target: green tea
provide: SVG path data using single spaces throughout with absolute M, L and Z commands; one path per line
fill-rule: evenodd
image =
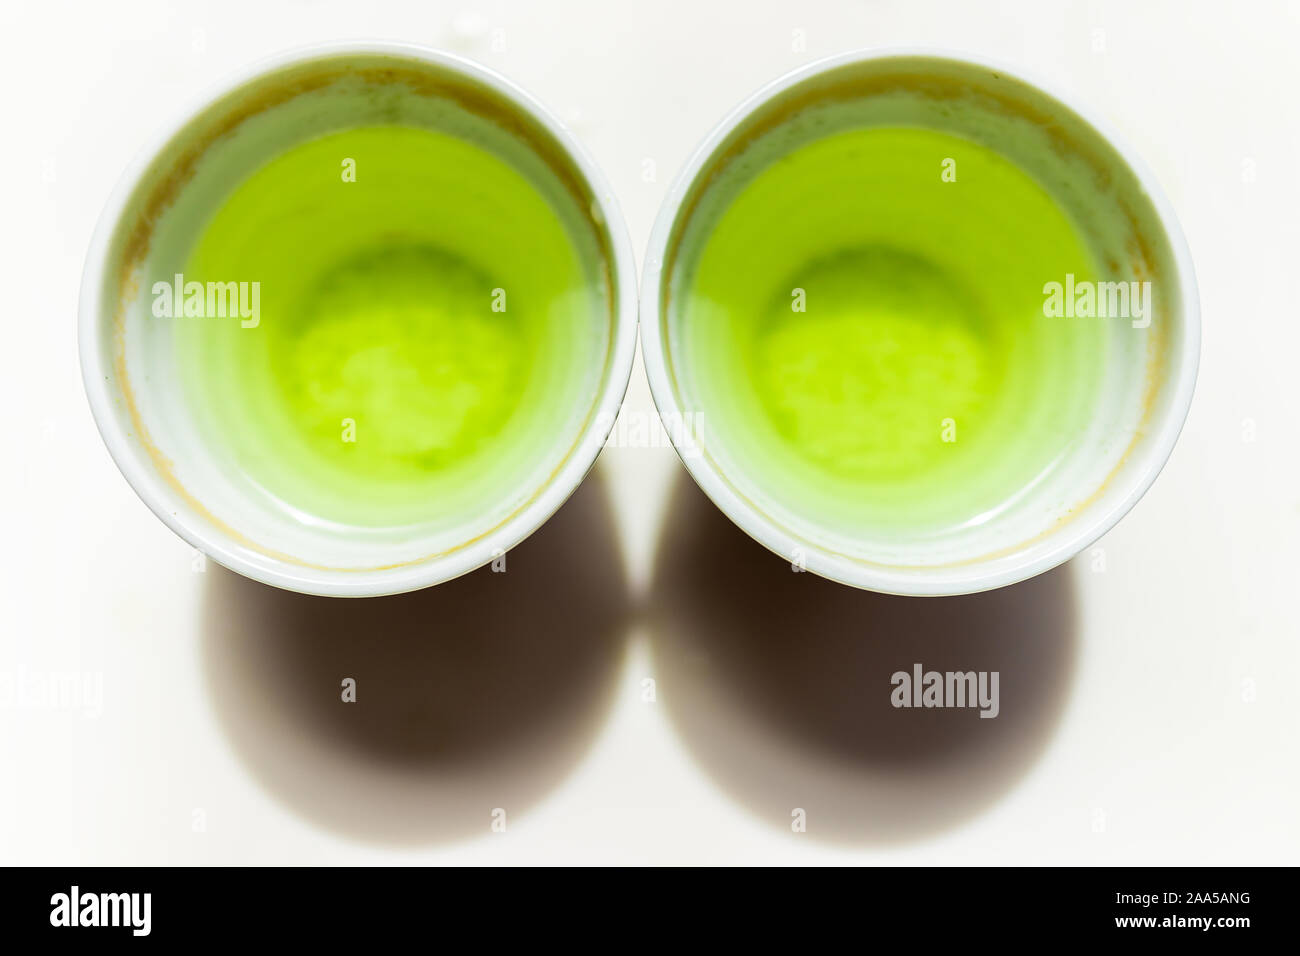
M 740 492 L 773 514 L 790 514 L 857 541 L 902 530 L 913 540 L 984 522 L 1053 469 L 1086 426 L 1102 379 L 1108 331 L 1105 323 L 1045 317 L 1043 284 L 1070 274 L 1083 281 L 1098 274 L 1096 258 L 1073 221 L 1043 185 L 991 148 L 937 129 L 881 125 L 827 131 L 762 161 L 746 156 L 717 180 L 685 238 L 674 280 L 673 350 L 687 400 L 704 421 L 705 447 L 740 481 Z
M 551 187 L 470 139 L 421 127 L 374 126 L 341 131 L 291 147 L 238 184 L 204 226 L 184 269 L 185 282 L 257 282 L 261 311 L 255 323 L 210 316 L 176 321 L 175 354 L 194 413 L 208 440 L 222 446 L 227 466 L 307 524 L 387 528 L 448 523 L 490 501 L 494 509 L 510 507 L 524 474 L 547 471 L 581 429 L 607 337 L 605 291 Z

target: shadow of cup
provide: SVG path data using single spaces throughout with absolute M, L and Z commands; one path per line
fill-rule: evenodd
M 898 597 L 858 590 L 800 572 L 743 534 L 682 474 L 660 543 L 655 575 L 652 633 L 658 697 L 700 765 L 730 794 L 764 820 L 785 828 L 802 819 L 810 837 L 878 843 L 906 842 L 949 827 L 989 806 L 1032 766 L 1054 731 L 1071 684 L 1076 642 L 1073 586 L 1068 566 L 993 592 L 946 598 Z M 919 665 L 927 672 L 999 672 L 997 717 L 982 718 L 978 707 L 895 707 L 893 675 Z
M 547 794 L 585 754 L 611 702 L 630 621 L 630 598 L 600 475 L 594 472 L 551 520 L 507 555 L 504 573 L 485 568 L 431 588 L 397 596 L 362 599 L 321 598 L 273 589 L 215 566 L 210 569 L 205 611 L 204 664 L 215 712 L 236 753 L 272 794 L 309 821 L 356 838 L 399 844 L 438 842 L 489 832 L 502 810 L 508 822 Z M 355 702 L 344 702 L 344 681 L 355 681 Z

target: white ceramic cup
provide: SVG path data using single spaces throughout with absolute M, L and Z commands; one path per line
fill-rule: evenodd
M 1149 170 L 1105 122 L 1067 97 L 1002 65 L 940 51 L 913 49 L 854 52 L 813 63 L 776 80 L 747 98 L 709 133 L 674 182 L 653 229 L 642 274 L 641 337 L 645 365 L 655 401 L 665 422 L 695 422 L 689 448 L 677 447 L 685 465 L 706 495 L 745 532 L 797 566 L 851 586 L 900 595 L 951 595 L 991 589 L 1027 579 L 1074 557 L 1110 529 L 1145 494 L 1172 451 L 1190 405 L 1199 357 L 1199 309 L 1192 260 L 1172 209 Z M 1128 204 L 1143 224 L 1130 235 L 1115 235 L 1108 251 L 1139 276 L 1155 276 L 1162 299 L 1150 327 L 1119 335 L 1090 431 L 1071 446 L 1068 458 L 1052 479 L 1022 489 L 992 518 L 943 536 L 858 541 L 810 521 L 799 501 L 772 495 L 760 476 L 738 463 L 735 435 L 717 430 L 690 379 L 691 356 L 681 340 L 685 312 L 673 282 L 690 264 L 689 237 L 709 231 L 709 221 L 696 221 L 711 185 L 738 168 L 741 183 L 773 158 L 754 150 L 800 120 L 805 142 L 839 120 L 808 120 L 808 109 L 834 102 L 851 125 L 855 110 L 872 125 L 920 125 L 977 138 L 993 129 L 991 146 L 1021 166 L 1030 154 L 1017 155 L 1016 139 L 1054 138 L 1029 172 L 1043 182 L 1064 182 L 1074 189 L 1071 212 L 1086 219 L 1090 203 Z M 964 116 L 965 128 L 952 128 L 954 113 Z
M 459 57 L 403 43 L 360 42 L 323 45 L 290 52 L 243 69 L 167 127 L 127 169 L 102 215 L 86 260 L 80 302 L 79 344 L 86 392 L 103 440 L 130 485 L 155 514 L 183 539 L 232 570 L 277 587 L 320 595 L 367 596 L 408 591 L 445 581 L 482 566 L 526 537 L 551 516 L 582 481 L 598 455 L 625 392 L 634 356 L 637 307 L 634 258 L 620 211 L 600 172 L 564 126 L 531 97 L 499 75 Z M 596 250 L 608 314 L 588 406 L 572 411 L 573 427 L 556 436 L 547 457 L 520 469 L 516 482 L 489 513 L 465 515 L 453 532 L 368 529 L 364 535 L 302 519 L 252 493 L 192 428 L 163 322 L 149 320 L 149 281 L 167 273 L 229 190 L 269 158 L 298 143 L 347 126 L 389 122 L 432 126 L 452 113 L 484 144 L 506 144 L 523 166 L 547 170 L 583 211 L 583 241 Z M 393 87 L 374 91 L 391 74 Z

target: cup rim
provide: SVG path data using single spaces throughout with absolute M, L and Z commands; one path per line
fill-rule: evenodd
M 448 581 L 487 564 L 499 550 L 508 551 L 543 525 L 581 484 L 605 443 L 629 385 L 637 341 L 638 273 L 626 221 L 605 175 L 566 125 L 536 98 L 494 70 L 465 57 L 418 44 L 399 41 L 356 39 L 303 45 L 249 62 L 193 98 L 134 155 L 117 181 L 99 217 L 86 254 L 79 297 L 78 342 L 83 385 L 98 430 L 114 462 L 138 497 L 177 535 L 221 565 L 260 582 L 291 591 L 324 596 L 361 597 L 401 593 Z M 197 117 L 219 100 L 263 76 L 306 62 L 367 55 L 388 56 L 433 65 L 486 87 L 535 120 L 561 149 L 590 188 L 608 233 L 612 286 L 611 334 L 606 381 L 592 408 L 587 426 L 561 464 L 532 499 L 491 534 L 444 554 L 390 568 L 357 570 L 313 568 L 240 546 L 232 535 L 191 511 L 133 444 L 127 431 L 112 412 L 116 393 L 100 346 L 105 312 L 104 279 L 112 242 L 128 204 L 155 159 Z
M 716 150 L 758 108 L 800 83 L 852 64 L 892 59 L 930 59 L 993 71 L 1045 94 L 1085 122 L 1121 157 L 1146 193 L 1169 242 L 1181 295 L 1182 347 L 1170 362 L 1163 388 L 1172 396 L 1167 410 L 1152 423 L 1150 440 L 1137 460 L 1132 461 L 1128 490 L 1105 510 L 1071 520 L 1036 541 L 1017 548 L 1011 559 L 986 557 L 957 566 L 895 568 L 849 559 L 794 536 L 736 492 L 708 455 L 687 455 L 673 444 L 689 474 L 720 510 L 748 535 L 785 560 L 799 553 L 807 570 L 846 585 L 900 596 L 949 596 L 985 591 L 1024 581 L 1070 560 L 1109 531 L 1146 493 L 1169 458 L 1189 412 L 1198 368 L 1201 336 L 1199 298 L 1191 253 L 1172 206 L 1150 168 L 1110 123 L 1069 94 L 1025 69 L 981 56 L 928 46 L 894 46 L 854 50 L 819 59 L 771 80 L 746 97 L 709 131 L 674 178 L 652 228 L 642 270 L 640 339 L 644 364 L 654 402 L 666 421 L 679 421 L 686 410 L 679 406 L 661 330 L 663 268 L 671 235 L 685 200 Z

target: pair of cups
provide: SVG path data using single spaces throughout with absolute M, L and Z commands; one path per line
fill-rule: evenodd
M 1149 172 L 1100 120 L 995 64 L 926 51 L 860 52 L 799 68 L 755 93 L 712 130 L 671 186 L 645 253 L 638 300 L 634 255 L 617 205 L 602 175 L 562 123 L 509 81 L 458 57 L 404 44 L 348 43 L 292 52 L 246 70 L 163 133 L 125 173 L 94 234 L 82 284 L 79 345 L 86 388 L 95 419 L 113 458 L 139 496 L 176 533 L 226 567 L 276 587 L 336 597 L 392 594 L 440 583 L 488 563 L 541 526 L 579 485 L 609 437 L 631 374 L 638 332 L 654 400 L 686 466 L 705 492 L 739 527 L 796 566 L 855 587 L 913 596 L 969 593 L 1017 582 L 1069 560 L 1111 528 L 1146 491 L 1171 452 L 1190 403 L 1199 352 L 1199 307 L 1190 256 L 1172 211 Z M 552 364 L 483 386 L 519 390 L 516 434 L 468 464 L 453 462 L 428 511 L 385 512 L 386 484 L 351 485 L 357 520 L 332 518 L 250 472 L 240 453 L 275 458 L 274 438 L 261 449 L 213 439 L 211 418 L 242 416 L 230 429 L 254 430 L 264 409 L 237 374 L 227 395 L 198 410 L 187 378 L 200 373 L 177 358 L 186 320 L 160 321 L 155 291 L 177 279 L 194 246 L 231 190 L 287 151 L 338 131 L 379 126 L 430 130 L 505 162 L 556 215 L 584 291 L 550 304 L 533 357 Z M 329 218 L 300 195 L 261 220 L 261 228 L 286 230 L 305 262 L 322 263 L 353 241 L 419 217 L 435 244 L 519 259 L 523 273 L 482 294 L 541 287 L 555 239 L 514 221 L 509 184 L 450 161 L 420 182 L 422 199 L 407 211 L 398 176 L 380 224 Z M 1069 276 L 1039 275 L 1044 291 L 1061 279 L 1067 318 L 1033 317 L 1039 337 L 994 341 L 990 357 L 966 340 L 987 330 L 945 326 L 942 275 L 918 272 L 917 245 L 975 283 L 992 277 L 985 312 L 1024 310 L 1024 288 L 999 301 L 998 270 L 1027 273 L 1048 214 L 1070 221 L 1113 291 L 1149 282 L 1157 291 L 1140 316 L 1094 333 Z M 909 423 L 909 400 L 929 416 L 934 393 L 1003 421 L 975 442 L 985 456 L 908 495 L 888 480 L 897 454 L 941 455 L 964 441 L 962 416 L 936 418 L 933 435 L 891 435 L 852 417 L 882 401 Z M 819 293 L 847 276 L 863 294 L 938 322 L 878 336 L 864 353 L 851 324 L 820 329 L 844 355 L 809 357 L 790 344 L 816 316 Z M 788 311 L 762 349 L 743 350 L 730 337 L 763 323 L 750 312 Z M 876 363 L 890 390 L 853 395 L 853 362 Z M 826 174 L 800 173 L 801 149 L 838 141 Z M 905 131 L 892 146 L 852 137 L 869 129 Z M 753 381 L 775 375 L 775 406 Z M 1003 206 L 999 181 L 1023 191 Z M 299 457 L 279 471 L 312 471 Z M 363 162 L 353 180 L 375 175 Z

